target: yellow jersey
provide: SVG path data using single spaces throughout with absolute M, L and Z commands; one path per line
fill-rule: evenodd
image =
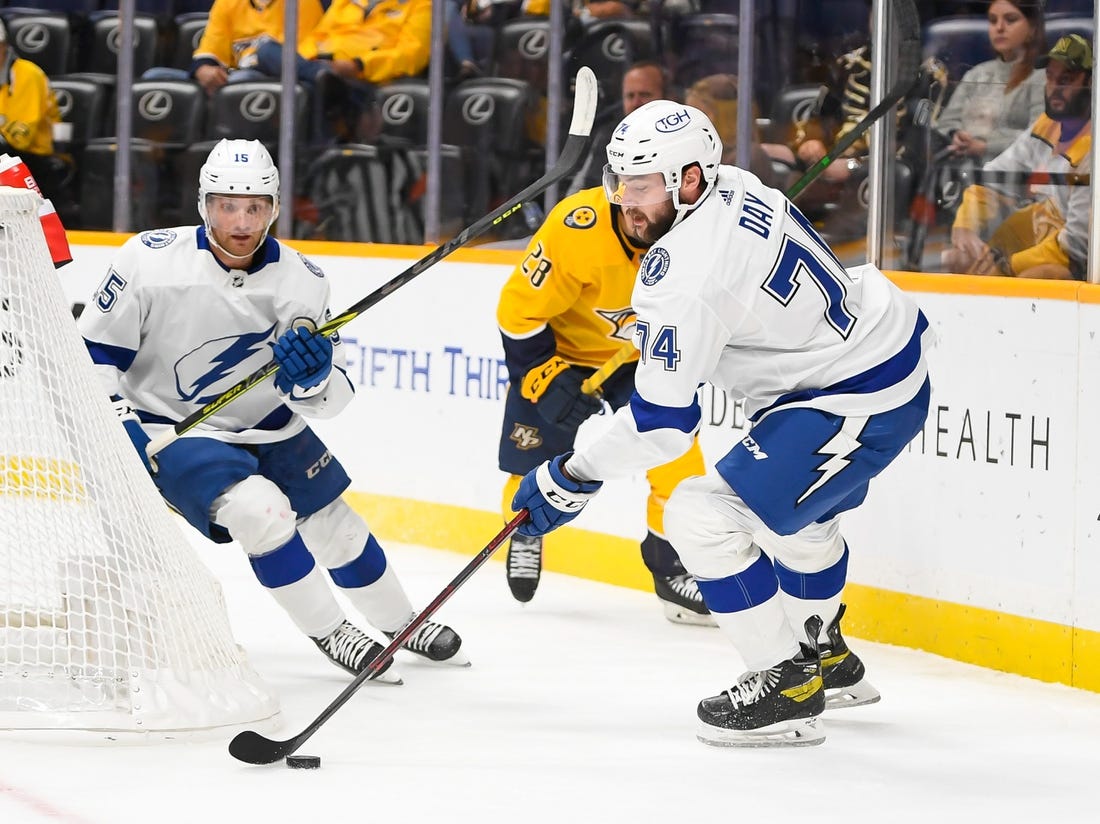
M 282 0 L 214 0 L 203 35 L 192 57 L 196 63 L 216 61 L 228 69 L 249 67 L 259 39 L 265 35 L 283 43 L 284 37 L 284 5 Z M 323 11 L 320 0 L 298 0 L 298 41 L 300 45 L 321 20 Z
M 630 304 L 637 268 L 647 248 L 627 236 L 620 225 L 620 209 L 609 204 L 601 187 L 579 191 L 558 203 L 531 240 L 524 257 L 504 285 L 497 308 L 497 319 L 502 335 L 509 374 L 513 381 L 520 380 L 526 371 L 556 354 L 571 364 L 593 367 L 602 365 L 632 339 L 636 316 Z
M 427 67 L 430 54 L 431 16 L 432 0 L 334 0 L 321 21 L 300 46 L 300 54 L 309 60 L 320 56 L 341 60 L 359 59 L 363 64 L 360 79 L 374 83 L 384 83 L 397 77 L 417 75 Z
M 17 58 L 11 61 L 5 76 L 0 81 L 0 135 L 16 152 L 38 155 L 51 155 L 53 151 L 52 126 L 61 119 L 55 96 L 42 69 L 30 61 Z

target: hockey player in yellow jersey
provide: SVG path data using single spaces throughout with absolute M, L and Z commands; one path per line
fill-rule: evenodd
M 497 312 L 510 381 L 499 448 L 499 467 L 510 474 L 503 491 L 503 510 L 507 520 L 513 516 L 509 505 L 523 475 L 554 455 L 571 449 L 581 423 L 602 408 L 598 399 L 581 391 L 581 383 L 632 341 L 635 315 L 630 302 L 638 265 L 648 246 L 627 234 L 620 208 L 609 204 L 601 188 L 591 188 L 566 197 L 551 211 L 503 288 Z M 647 533 L 641 545 L 642 559 L 654 577 L 654 586 L 669 619 L 677 623 L 712 624 L 693 578 L 684 569 L 676 553 L 663 534 L 663 504 L 681 479 L 706 472 L 697 439 L 691 449 L 678 459 L 648 471 Z M 515 535 L 509 545 L 506 565 L 508 584 L 516 600 L 530 601 L 538 586 L 542 563 L 542 539 Z M 626 404 L 634 391 L 634 361 L 619 368 L 602 384 L 601 395 L 613 409 Z

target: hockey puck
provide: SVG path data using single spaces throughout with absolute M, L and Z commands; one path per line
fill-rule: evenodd
M 286 757 L 286 766 L 292 769 L 316 769 L 320 767 L 321 761 L 320 756 L 298 755 L 291 755 Z

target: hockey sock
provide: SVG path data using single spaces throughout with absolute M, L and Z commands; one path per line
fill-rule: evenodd
M 730 638 L 749 670 L 763 670 L 798 654 L 799 643 L 788 622 L 778 590 L 778 584 L 771 560 L 757 549 L 758 556 L 747 568 L 736 574 L 715 580 L 697 580 L 700 591 L 718 626 Z
M 249 561 L 256 576 L 288 614 L 301 631 L 313 638 L 326 636 L 342 623 L 344 616 L 321 572 L 299 536 L 296 532 L 287 543 L 272 551 L 258 556 L 250 556 Z
M 784 608 L 792 627 L 802 627 L 810 615 L 817 615 L 824 621 L 820 641 L 826 638 L 826 631 L 838 612 L 847 571 L 848 551 L 846 546 L 840 560 L 823 570 L 806 573 L 794 571 L 777 561 L 773 565 L 781 592 Z
M 374 537 L 370 536 L 360 556 L 348 564 L 330 571 L 331 577 L 354 605 L 372 625 L 385 632 L 394 632 L 402 628 L 412 616 L 413 608 L 400 582 Z
M 650 529 L 641 544 L 641 551 L 642 559 L 647 568 L 655 575 L 667 578 L 678 575 L 682 575 L 686 571 L 671 543 L 663 536 L 659 535 Z

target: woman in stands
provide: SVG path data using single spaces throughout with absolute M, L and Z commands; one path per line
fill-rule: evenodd
M 988 10 L 988 35 L 997 58 L 976 65 L 963 76 L 936 124 L 937 129 L 947 142 L 947 153 L 958 158 L 970 158 L 978 164 L 998 155 L 1043 112 L 1044 73 L 1034 68 L 1036 60 L 1044 51 L 1044 29 L 1041 4 L 1038 0 L 994 0 Z

